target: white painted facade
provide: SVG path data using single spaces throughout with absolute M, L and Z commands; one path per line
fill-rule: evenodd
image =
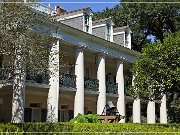
M 25 114 L 25 121 L 67 121 L 79 114 L 77 113 L 86 114 L 90 113 L 97 114 L 102 114 L 104 107 L 108 101 L 112 101 L 114 105 L 116 105 L 119 112 L 122 116 L 126 117 L 119 122 L 126 123 L 129 116 L 127 116 L 129 110 L 125 109 L 128 104 L 132 104 L 132 114 L 134 123 L 141 123 L 141 99 L 134 99 L 126 95 L 125 88 L 125 75 L 129 74 L 132 67 L 132 65 L 139 53 L 131 50 L 131 35 L 130 28 L 127 38 L 129 42 L 128 47 L 121 46 L 113 43 L 113 34 L 117 33 L 111 33 L 112 37 L 109 41 L 92 35 L 92 28 L 102 27 L 104 24 L 92 26 L 91 12 L 90 14 L 89 25 L 91 30 L 88 33 L 71 27 L 60 22 L 53 23 L 48 19 L 41 24 L 36 25 L 35 31 L 53 38 L 57 41 L 52 47 L 51 51 L 54 52 L 59 52 L 60 48 L 69 54 L 64 59 L 70 64 L 74 65 L 71 69 L 65 68 L 65 72 L 60 76 L 59 67 L 60 62 L 57 53 L 50 57 L 49 69 L 53 74 L 51 75 L 49 84 L 26 81 Z M 150 100 L 147 104 L 147 123 L 155 123 L 155 102 Z M 8 122 L 12 115 L 6 112 L 12 108 L 11 104 L 3 102 L 0 106 L 0 112 L 4 112 L 0 116 L 1 120 L 3 117 Z M 163 97 L 160 110 L 160 119 L 161 123 L 167 123 L 166 98 L 164 95 Z M 0 99 L 4 101 L 4 97 L 8 95 L 7 101 L 11 101 L 11 96 L 12 92 L 9 86 L 4 86 L 0 95 Z M 52 108 L 52 112 L 46 112 L 47 107 Z M 43 118 L 46 114 L 53 117 Z M 66 16 L 68 19 L 74 16 Z M 113 32 L 113 28 L 111 24 L 111 32 Z M 78 13 L 75 17 L 80 16 Z M 50 95 L 49 91 L 53 91 Z M 120 32 L 124 34 L 126 32 Z

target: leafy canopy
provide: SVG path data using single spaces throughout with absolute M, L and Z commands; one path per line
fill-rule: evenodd
M 136 96 L 134 97 L 140 96 L 140 98 L 146 98 L 150 99 L 159 98 L 161 97 L 162 93 L 171 94 L 175 93 L 180 96 L 180 32 L 178 32 L 174 34 L 170 34 L 165 38 L 163 43 L 158 42 L 149 44 L 144 48 L 143 47 L 143 52 L 137 59 L 134 65 L 133 70 L 135 78 L 134 81 L 134 88 L 130 91 L 131 95 Z
M 122 0 L 122 2 L 133 2 L 135 1 L 135 3 L 121 3 L 115 6 L 114 8 L 110 9 L 107 8 L 101 12 L 97 12 L 94 16 L 94 20 L 103 18 L 111 16 L 116 26 L 119 27 L 125 25 L 129 25 L 133 33 L 132 34 L 132 45 L 134 50 L 141 51 L 142 47 L 151 41 L 146 38 L 149 36 L 154 36 L 156 40 L 160 40 L 162 43 L 164 38 L 169 32 L 173 33 L 179 30 L 180 30 L 180 3 L 137 3 L 140 2 L 150 2 L 146 0 L 142 1 L 142 0 Z M 179 2 L 176 0 L 172 1 L 175 2 Z
M 47 70 L 48 66 L 49 49 L 51 44 L 52 44 L 53 39 L 51 38 L 36 32 L 33 30 L 36 23 L 42 23 L 39 21 L 45 19 L 42 17 L 46 16 L 48 20 L 48 17 L 43 14 L 37 13 L 34 9 L 30 8 L 31 4 L 15 3 L 1 3 L 0 6 L 0 55 L 7 56 L 6 63 L 10 63 L 8 65 L 4 64 L 2 68 L 6 68 L 10 66 L 13 73 L 13 66 L 16 55 L 15 51 L 20 43 L 20 37 L 23 37 L 23 43 L 21 47 L 23 48 L 22 54 L 26 61 L 25 62 L 28 71 L 29 70 L 35 70 L 39 72 L 44 72 L 42 71 Z

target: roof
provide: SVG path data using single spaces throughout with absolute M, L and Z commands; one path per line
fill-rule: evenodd
M 130 30 L 129 25 L 124 26 L 115 28 L 113 28 L 113 32 L 116 33 L 117 32 L 121 32 L 127 30 L 131 33 L 132 33 L 131 28 Z
M 110 16 L 109 18 L 105 18 L 93 21 L 93 23 L 105 22 L 110 19 L 112 18 Z
M 115 30 L 123 30 L 127 28 L 129 28 L 129 26 L 123 26 L 121 27 L 117 27 L 113 29 Z
M 109 18 L 105 18 L 93 21 L 92 23 L 93 25 L 97 25 L 105 23 L 110 22 L 111 25 L 114 25 L 114 23 L 111 18 L 110 16 Z
M 83 7 L 85 8 L 80 8 L 80 9 L 69 11 L 61 14 L 59 15 L 63 15 L 75 12 L 79 11 L 90 10 L 92 12 L 91 8 L 89 7 Z M 57 16 L 59 16 L 58 14 Z

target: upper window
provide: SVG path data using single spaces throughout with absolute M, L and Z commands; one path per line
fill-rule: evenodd
M 85 24 L 88 25 L 89 25 L 89 15 L 87 14 L 85 14 Z
M 128 35 L 128 34 L 125 30 L 125 45 L 127 48 L 128 44 L 128 37 L 127 39 Z
M 109 24 L 107 24 L 107 40 L 110 41 L 111 33 L 111 28 Z
M 87 14 L 85 14 L 84 17 L 85 28 L 85 32 L 89 32 L 89 15 Z

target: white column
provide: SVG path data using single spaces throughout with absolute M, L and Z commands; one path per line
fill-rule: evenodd
M 59 39 L 56 44 L 55 42 L 52 46 L 49 59 L 49 65 L 50 77 L 49 84 L 50 86 L 48 95 L 47 104 L 47 121 L 50 122 L 57 122 L 58 120 L 58 111 L 59 89 Z
M 97 78 L 99 81 L 99 95 L 97 101 L 97 114 L 102 114 L 104 108 L 106 104 L 106 87 L 105 72 L 105 56 L 101 55 L 99 55 L 98 58 L 98 65 L 97 74 Z
M 138 98 L 136 98 L 133 103 L 133 123 L 140 123 L 141 121 L 141 112 L 140 99 Z M 132 82 L 132 86 L 134 86 L 134 77 L 133 75 Z
M 18 39 L 18 41 L 14 41 L 19 43 L 17 45 L 16 43 L 15 52 L 14 71 L 13 89 L 12 100 L 12 117 L 11 122 L 16 123 L 20 122 L 24 122 L 24 116 L 25 98 L 25 90 L 26 72 L 26 63 L 25 54 L 23 53 L 25 48 L 24 36 L 20 35 Z
M 141 121 L 141 112 L 140 99 L 138 98 L 134 100 L 133 105 L 133 123 L 140 123 Z
M 161 100 L 160 111 L 160 123 L 167 123 L 167 114 L 166 101 L 166 95 L 164 94 Z
M 79 49 L 76 52 L 76 61 L 75 70 L 76 80 L 76 84 L 77 90 L 75 94 L 74 105 L 74 117 L 75 117 L 79 114 L 77 113 L 84 114 L 84 54 L 83 50 Z
M 117 61 L 116 66 L 116 83 L 118 83 L 118 95 L 119 95 L 117 103 L 117 108 L 120 114 L 120 115 L 125 116 L 125 102 L 124 87 L 124 82 L 123 67 L 123 62 L 121 61 Z M 123 119 L 122 120 L 121 118 L 120 123 L 125 123 L 125 118 Z
M 155 123 L 155 101 L 149 101 L 147 107 L 147 123 L 151 123 L 151 124 Z

